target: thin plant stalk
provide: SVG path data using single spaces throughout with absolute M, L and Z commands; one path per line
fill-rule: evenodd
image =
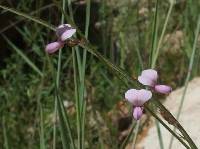
M 140 122 L 142 121 L 138 120 L 136 124 L 135 133 L 133 140 L 132 147 L 132 149 L 135 149 L 136 145 L 136 142 L 139 130 Z
M 156 49 L 154 48 L 156 43 L 156 40 L 155 40 L 157 36 L 157 23 L 158 7 L 158 0 L 157 0 L 156 5 L 156 9 L 154 19 L 153 31 L 152 44 L 152 50 L 151 55 L 152 59 L 151 66 L 153 68 L 155 68 L 156 62 L 158 58 L 159 53 L 161 46 L 166 30 L 169 20 L 172 10 L 172 9 L 174 5 L 174 3 L 170 3 L 170 6 L 168 10 L 167 17 L 166 17 L 164 25 L 162 30 L 160 39 L 159 39 L 157 48 Z M 160 148 L 163 149 L 164 149 L 162 133 L 160 127 L 160 126 L 157 120 L 155 118 L 155 120 L 157 131 L 158 136 L 159 140 Z
M 85 77 L 85 68 L 86 64 L 87 50 L 84 49 L 83 55 L 82 58 L 82 63 L 81 60 L 79 50 L 76 46 L 75 48 L 76 58 L 74 53 L 73 55 L 74 55 L 73 61 L 74 65 L 74 73 L 76 74 L 76 67 L 78 65 L 78 71 L 80 83 L 80 87 L 78 88 L 77 82 L 77 78 L 75 74 L 74 76 L 75 80 L 74 79 L 76 86 L 75 84 L 75 88 L 76 100 L 77 118 L 77 122 L 78 140 L 78 148 L 84 148 L 84 135 L 85 119 L 86 101 L 84 100 L 85 82 L 84 83 Z M 91 2 L 92 1 L 88 0 L 86 2 L 87 4 L 86 9 L 86 13 L 85 32 L 85 37 L 87 40 L 88 36 L 90 19 L 90 12 Z M 68 0 L 68 7 L 70 15 L 70 18 L 74 21 L 73 15 L 73 11 L 71 6 L 71 2 L 72 1 Z M 76 64 L 76 59 L 77 61 L 77 65 Z M 73 48 L 72 50 L 74 51 Z
M 78 82 L 77 71 L 78 70 L 79 78 L 80 82 L 82 80 L 81 75 L 81 65 L 82 67 L 81 60 L 79 50 L 79 48 L 77 47 L 73 47 L 75 48 L 72 48 L 73 61 L 74 77 L 75 92 L 76 108 L 76 115 L 77 123 L 76 121 L 77 126 L 78 144 L 77 142 L 78 146 L 78 149 L 81 149 L 82 147 L 82 138 L 81 140 L 82 136 L 81 127 L 82 127 L 81 122 L 82 121 L 81 118 L 81 106 L 80 95 L 80 91 L 78 86 L 79 80 Z M 71 0 L 69 0 L 67 1 L 68 7 L 70 18 L 74 24 L 73 10 L 71 4 Z M 76 38 L 76 35 L 75 36 Z M 78 66 L 78 69 L 77 68 Z
M 36 72 L 40 75 L 41 78 L 43 75 L 43 74 L 35 64 L 20 50 L 22 49 L 20 49 L 10 41 L 7 37 L 3 35 L 3 37 L 12 48 L 16 51 L 19 56 L 21 56 L 22 60 L 23 58 L 25 62 Z
M 44 124 L 43 111 L 42 106 L 39 100 L 39 104 L 40 116 L 40 149 L 46 149 L 45 141 L 44 128 Z
M 82 74 L 81 87 L 81 94 L 82 94 L 80 98 L 82 101 L 81 113 L 82 115 L 82 129 L 81 127 L 82 131 L 82 149 L 84 149 L 85 131 L 85 122 L 86 106 L 86 101 L 84 99 L 85 82 L 84 79 L 85 81 L 85 75 L 86 65 L 87 51 L 88 50 L 84 49 L 83 54 L 82 70 Z M 88 39 L 89 30 L 90 18 L 91 1 L 92 0 L 87 0 L 86 3 L 87 3 L 86 10 L 86 15 L 85 30 L 85 38 Z
M 54 113 L 55 119 L 53 127 L 53 149 L 56 149 L 56 139 L 57 135 L 56 137 L 57 131 L 57 125 L 56 127 L 57 123 L 57 113 L 58 115 L 57 108 L 58 105 L 57 104 L 57 99 L 55 99 L 54 106 Z M 56 98 L 56 97 L 55 96 L 55 98 Z
M 42 20 L 37 18 L 24 13 L 22 13 L 11 8 L 1 5 L 0 4 L 0 8 L 4 9 L 11 12 L 20 16 L 22 16 L 30 20 L 32 20 L 32 21 L 42 25 L 50 29 L 55 31 L 55 27 L 52 25 L 47 24 L 46 22 Z
M 130 139 L 133 132 L 134 132 L 134 127 L 135 129 L 136 125 L 134 122 L 131 127 L 131 129 L 129 133 L 125 139 L 124 140 L 121 146 L 120 145 L 120 149 L 124 149 L 128 143 Z
M 41 82 L 39 86 L 38 87 L 37 91 L 35 91 L 39 93 L 37 97 L 37 110 L 39 112 L 37 112 L 36 116 L 37 118 L 39 114 L 40 120 L 40 125 L 39 123 L 40 127 L 39 131 L 40 141 L 40 149 L 46 149 L 45 138 L 44 123 L 44 114 L 41 101 L 42 95 L 40 91 L 41 91 L 44 84 L 44 76 L 42 77 L 40 82 Z M 43 73 L 44 72 L 46 65 L 46 63 L 44 63 L 43 69 Z
M 77 69 L 76 56 L 77 54 L 74 48 L 72 49 L 73 57 L 73 61 L 74 75 L 74 79 L 75 91 L 76 107 L 76 112 L 77 122 L 77 126 L 78 142 L 78 149 L 80 149 L 82 145 L 81 144 L 81 116 L 80 112 L 81 114 L 80 106 L 81 108 L 80 104 L 80 100 L 79 91 L 78 84 Z
M 57 104 L 58 100 L 56 95 L 55 99 L 55 103 L 53 104 L 55 104 L 54 108 L 55 106 L 54 112 L 55 120 L 53 132 L 53 149 L 56 149 L 56 140 L 57 136 L 56 138 L 57 128 L 56 130 L 57 126 L 56 128 L 57 120 L 57 116 L 58 108 L 57 110 L 58 102 Z M 61 65 L 62 49 L 59 49 L 59 54 L 57 67 L 56 82 L 56 88 L 59 89 L 60 81 L 60 77 Z M 62 13 L 61 19 L 61 23 L 62 25 L 64 21 L 64 17 Z M 66 0 L 63 0 L 63 7 L 64 5 L 64 1 Z
M 156 127 L 159 140 L 160 149 L 164 149 L 163 139 L 162 134 L 158 120 L 155 119 Z
M 5 145 L 3 145 L 5 149 L 9 149 L 10 148 L 9 145 L 8 139 L 6 126 L 5 122 L 5 118 L 3 115 L 2 120 L 3 132 L 4 144 Z
M 79 103 L 78 88 L 77 77 L 76 73 L 77 75 L 76 60 L 76 55 L 74 49 L 72 49 L 73 61 L 74 79 L 75 93 L 76 107 L 76 115 L 77 127 L 78 141 L 78 145 L 79 143 L 78 147 L 80 148 L 80 116 L 79 107 L 80 103 Z
M 151 66 L 153 58 L 154 52 L 155 54 L 155 49 L 157 44 L 158 30 L 158 13 L 159 15 L 158 10 L 159 10 L 158 8 L 159 4 L 159 0 L 157 0 L 156 3 L 156 7 L 153 20 L 152 30 L 152 34 L 151 41 L 152 39 L 151 44 L 151 49 L 149 61 L 149 65 Z
M 190 59 L 188 71 L 187 76 L 185 82 L 183 93 L 181 99 L 180 106 L 179 104 L 178 111 L 176 117 L 177 120 L 179 120 L 182 108 L 183 108 L 183 105 L 185 100 L 185 96 L 187 91 L 188 85 L 191 75 L 194 62 L 196 50 L 197 48 L 196 49 L 199 34 L 200 28 L 200 14 L 199 16 L 197 26 L 195 34 L 195 38 L 192 50 L 192 54 Z M 169 149 L 173 148 L 172 147 L 173 141 L 173 138 L 175 137 L 171 136 L 169 147 Z M 174 127 L 173 131 L 176 131 L 176 128 Z
M 136 123 L 136 126 L 134 131 L 135 131 L 133 139 L 132 148 L 133 149 L 135 149 L 137 137 L 138 136 L 139 128 L 141 121 L 142 120 L 138 120 Z M 138 57 L 141 69 L 142 69 L 143 71 L 144 67 L 142 59 L 141 54 L 138 48 L 136 48 L 136 50 Z M 138 36 L 140 36 L 139 34 Z
M 0 34 L 4 34 L 2 33 L 4 32 L 15 26 L 21 22 L 25 20 L 27 21 L 26 18 L 19 18 L 19 20 L 16 20 L 18 21 L 12 23 L 4 28 L 0 30 Z M 30 13 L 30 15 L 33 15 L 38 13 L 42 11 L 52 7 L 55 6 L 55 5 L 51 3 L 52 4 L 45 5 L 45 6 L 38 9 Z
M 164 25 L 162 30 L 160 39 L 159 40 L 158 45 L 156 49 L 157 50 L 152 52 L 154 53 L 153 56 L 151 67 L 154 68 L 156 64 L 156 62 L 158 58 L 159 53 L 161 46 L 161 45 L 163 41 L 163 40 L 166 30 L 169 20 L 171 13 L 174 5 L 173 1 L 171 4 L 170 2 L 170 6 L 168 10 L 167 17 L 166 17 Z

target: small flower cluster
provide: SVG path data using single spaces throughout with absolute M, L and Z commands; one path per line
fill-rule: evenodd
M 136 90 L 138 89 L 129 89 L 125 94 L 125 99 L 130 102 L 133 106 L 133 115 L 134 119 L 139 120 L 141 117 L 143 113 L 144 106 L 143 106 L 145 102 L 147 102 L 152 96 L 152 92 L 148 90 L 144 89 Z M 148 69 L 141 72 L 143 73 L 138 77 L 138 81 L 142 84 L 148 86 L 152 91 L 164 94 L 169 94 L 172 90 L 173 89 L 169 86 L 165 85 L 161 85 L 157 83 L 158 77 L 157 71 L 156 71 L 152 69 Z
M 70 24 L 65 24 L 58 26 L 56 29 L 56 34 L 58 38 L 59 39 L 55 42 L 50 43 L 47 45 L 46 46 L 45 51 L 50 54 L 55 52 L 61 48 L 65 45 L 65 41 L 70 38 L 75 34 L 76 30 L 77 29 L 73 28 Z

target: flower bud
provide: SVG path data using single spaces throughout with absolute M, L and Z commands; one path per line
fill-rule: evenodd
M 64 43 L 60 41 L 56 41 L 58 42 L 54 42 L 47 44 L 49 45 L 46 45 L 45 51 L 50 54 L 56 52 L 56 51 L 64 46 Z
M 135 120 L 139 120 L 141 117 L 143 113 L 143 108 L 141 107 L 134 107 L 133 112 L 133 116 Z
M 169 94 L 172 90 L 173 89 L 169 86 L 165 85 L 155 85 L 155 88 L 154 88 L 156 92 L 164 94 Z

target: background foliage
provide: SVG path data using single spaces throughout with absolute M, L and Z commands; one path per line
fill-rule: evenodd
M 56 67 L 59 54 L 49 55 L 45 53 L 44 48 L 47 43 L 56 39 L 54 32 L 50 31 L 49 29 L 28 20 L 12 14 L 5 10 L 0 10 L 0 17 L 1 21 L 0 28 L 0 63 L 1 67 L 0 72 L 0 110 L 1 116 L 0 143 L 3 148 L 41 148 L 41 136 L 43 135 L 45 148 L 51 148 L 53 144 L 54 123 L 58 128 L 58 121 L 56 121 L 54 110 L 55 99 L 54 87 Z M 116 0 L 105 0 L 97 1 L 91 1 L 91 9 L 88 40 L 98 48 L 99 52 L 109 59 L 113 63 L 122 68 L 133 77 L 138 76 L 143 68 L 149 67 L 154 17 L 155 7 L 156 1 L 150 0 L 133 1 L 129 0 L 120 1 Z M 127 88 L 118 77 L 109 71 L 104 64 L 99 61 L 92 55 L 88 54 L 85 69 L 86 74 L 85 77 L 84 98 L 87 102 L 85 126 L 85 148 L 117 148 L 122 142 L 125 137 L 121 132 L 127 129 L 131 125 L 132 119 L 131 112 L 123 114 L 127 110 L 122 102 L 124 92 Z M 180 0 L 174 5 L 166 30 L 156 68 L 160 74 L 161 82 L 171 85 L 174 89 L 184 84 L 185 78 L 188 71 L 188 66 L 192 51 L 195 34 L 195 30 L 200 8 L 200 2 Z M 75 91 L 74 79 L 73 54 L 73 49 L 65 47 L 62 51 L 62 64 L 60 72 L 60 83 L 59 90 L 71 123 L 72 130 L 76 130 Z M 62 14 L 56 3 L 43 0 L 34 1 L 20 0 L 16 1 L 2 0 L 0 4 L 5 5 L 26 13 L 31 14 L 56 26 L 60 24 L 60 19 Z M 84 32 L 85 26 L 86 1 L 72 1 L 72 5 L 74 20 L 77 26 Z M 169 1 L 160 1 L 158 7 L 158 25 L 157 30 L 158 36 L 160 36 L 169 6 Z M 192 77 L 200 74 L 199 62 L 200 54 L 198 49 L 194 59 L 194 66 L 192 70 Z M 62 148 L 61 138 L 58 130 L 56 137 L 56 144 L 57 148 Z M 72 131 L 72 135 L 77 135 L 76 131 Z M 143 122 L 140 131 L 143 125 L 150 125 Z M 199 48 L 199 39 L 196 47 Z M 83 51 L 79 49 L 81 56 Z M 66 12 L 70 11 L 66 8 Z

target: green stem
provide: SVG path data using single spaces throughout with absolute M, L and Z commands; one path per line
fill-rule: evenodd
M 154 30 L 153 37 L 151 54 L 152 58 L 151 68 L 155 68 L 156 62 L 158 58 L 159 53 L 161 46 L 165 33 L 167 27 L 168 21 L 169 23 L 169 18 L 171 14 L 173 6 L 174 6 L 174 3 L 170 3 L 170 6 L 168 10 L 167 17 L 166 17 L 164 25 L 162 31 L 160 39 L 158 43 L 157 49 L 155 50 L 154 51 L 155 44 L 156 40 L 155 42 L 155 38 L 157 35 L 157 31 L 156 27 L 157 25 L 158 5 L 158 0 L 157 1 L 156 6 L 156 10 L 154 18 Z M 163 149 L 164 149 L 163 140 L 162 134 L 161 131 L 160 126 L 157 120 L 155 118 L 155 120 L 157 131 L 158 136 L 159 140 L 160 148 Z
M 80 106 L 78 92 L 77 77 L 76 73 L 77 75 L 76 64 L 76 55 L 74 50 L 72 48 L 73 62 L 74 74 L 74 78 L 75 92 L 76 107 L 76 115 L 77 127 L 78 141 L 79 142 L 78 145 L 79 143 L 78 148 L 80 149 L 80 134 L 81 136 L 80 131 L 80 113 L 79 108 Z
M 124 140 L 121 146 L 120 145 L 120 149 L 125 149 L 126 146 L 130 139 L 132 134 L 134 131 L 135 126 L 136 126 L 134 122 L 131 127 L 131 129 L 129 133 L 125 139 Z
M 80 89 L 78 86 L 77 69 L 77 65 L 78 67 L 78 71 L 79 79 L 81 83 L 83 82 L 82 77 L 82 67 L 80 54 L 79 49 L 78 47 L 74 47 L 76 48 L 72 48 L 73 58 L 74 77 L 75 93 L 76 104 L 76 108 L 77 114 L 76 112 L 77 126 L 78 144 L 78 149 L 80 149 L 84 146 L 83 143 L 84 140 L 82 138 L 84 134 L 82 134 L 82 128 L 84 124 L 82 124 L 82 120 L 81 118 L 82 110 L 81 111 L 82 104 L 82 100 L 81 102 L 82 96 L 82 89 L 84 93 L 84 88 L 81 84 Z M 69 21 L 70 18 L 74 25 L 75 24 L 74 21 L 73 12 L 71 4 L 71 0 L 68 0 L 68 8 L 70 17 L 71 18 L 67 17 Z M 76 35 L 75 36 L 76 38 Z
M 136 142 L 139 130 L 140 122 L 142 121 L 138 120 L 136 124 L 135 133 L 133 140 L 132 147 L 132 149 L 135 149 L 136 145 Z
M 159 139 L 160 149 L 164 149 L 163 141 L 162 137 L 163 139 L 160 127 L 158 120 L 155 119 L 156 126 L 157 130 L 158 137 Z
M 160 39 L 158 43 L 158 44 L 157 48 L 155 52 L 155 55 L 153 55 L 152 63 L 151 67 L 154 68 L 156 64 L 156 63 L 159 53 L 161 46 L 165 33 L 169 20 L 169 18 L 171 14 L 174 4 L 175 3 L 170 3 L 170 6 L 168 11 L 167 16 L 165 20 L 165 21 L 162 31 Z
M 85 75 L 86 65 L 87 51 L 88 50 L 84 49 L 83 54 L 82 70 L 81 83 L 81 96 L 80 98 L 82 103 L 81 106 L 81 112 L 82 118 L 81 122 L 82 138 L 81 136 L 82 140 L 82 149 L 84 149 L 85 131 L 85 122 L 86 106 L 86 101 L 84 99 L 85 82 Z M 88 39 L 89 30 L 90 18 L 91 1 L 92 0 L 87 0 L 86 3 L 87 3 L 86 10 L 86 14 L 85 31 L 85 38 Z
M 5 123 L 5 118 L 3 115 L 2 120 L 3 133 L 4 143 L 3 145 L 5 149 L 9 149 L 9 145 L 8 141 L 7 130 Z

